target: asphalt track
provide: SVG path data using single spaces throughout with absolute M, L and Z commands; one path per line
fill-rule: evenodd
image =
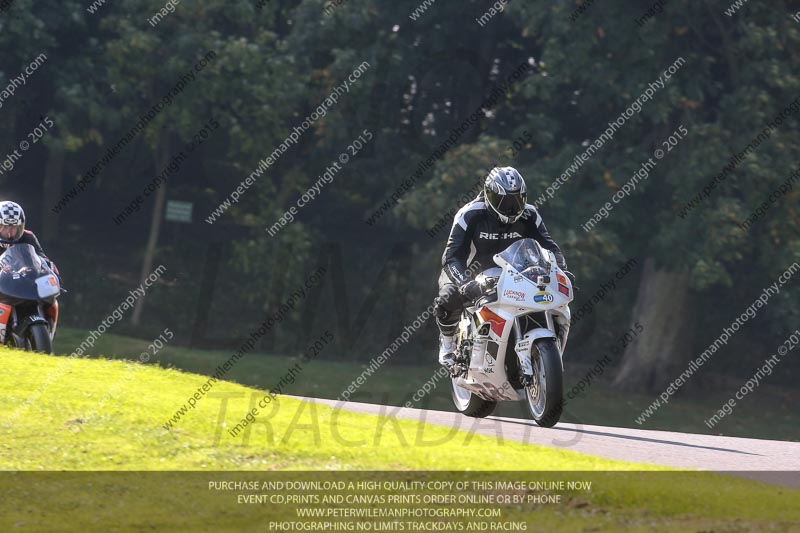
M 377 415 L 386 415 L 469 431 L 537 445 L 565 449 L 596 456 L 638 463 L 645 463 L 672 467 L 721 472 L 794 488 L 800 488 L 800 443 L 733 437 L 562 423 L 557 424 L 554 428 L 541 428 L 531 420 L 491 416 L 484 419 L 474 419 L 452 412 L 393 407 L 364 403 L 297 397 L 302 400 L 362 413 Z

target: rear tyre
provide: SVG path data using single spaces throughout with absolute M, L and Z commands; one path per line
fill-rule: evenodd
M 35 323 L 30 326 L 26 335 L 26 350 L 43 353 L 50 354 L 52 353 L 52 342 L 47 325 L 42 323 Z
M 491 415 L 496 408 L 497 402 L 485 400 L 466 389 L 456 384 L 456 378 L 451 379 L 452 393 L 452 400 L 457 411 L 466 416 L 478 418 L 482 418 Z
M 543 427 L 551 427 L 558 423 L 563 410 L 563 367 L 558 348 L 554 339 L 542 339 L 535 341 L 536 349 L 532 355 L 532 364 L 534 371 L 533 381 L 530 386 L 525 388 L 528 407 L 532 417 L 537 424 Z

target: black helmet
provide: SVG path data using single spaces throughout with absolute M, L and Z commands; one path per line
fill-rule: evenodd
M 4 244 L 14 244 L 23 236 L 25 224 L 25 217 L 23 209 L 19 204 L 9 201 L 0 202 L 0 241 Z
M 511 224 L 517 221 L 523 214 L 527 198 L 527 192 L 525 183 L 519 172 L 514 167 L 496 167 L 490 171 L 484 184 L 484 194 L 486 203 L 502 223 Z

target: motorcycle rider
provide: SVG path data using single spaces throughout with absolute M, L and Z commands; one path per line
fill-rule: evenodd
M 35 234 L 29 230 L 25 230 L 25 215 L 21 206 L 15 202 L 9 201 L 2 201 L 0 204 L 0 253 L 4 252 L 11 246 L 15 244 L 28 244 L 32 245 L 36 252 L 60 279 L 60 275 L 56 266 L 45 254 Z
M 0 253 L 4 252 L 14 245 L 19 244 L 29 244 L 34 248 L 35 252 L 61 281 L 60 274 L 56 266 L 45 254 L 37 238 L 33 232 L 25 229 L 25 215 L 21 205 L 11 201 L 0 201 Z M 45 304 L 43 311 L 50 325 L 51 339 L 54 335 L 59 313 L 59 304 L 56 299 L 52 304 Z M 1 342 L 5 343 L 5 321 L 2 325 Z M 62 287 L 61 292 L 66 292 Z
M 527 195 L 525 183 L 520 173 L 513 167 L 495 167 L 490 172 L 485 181 L 483 190 L 476 199 L 462 207 L 456 214 L 442 259 L 443 268 L 438 281 L 439 293 L 435 301 L 436 320 L 440 331 L 439 362 L 452 372 L 455 361 L 457 344 L 456 335 L 458 322 L 465 304 L 481 295 L 482 289 L 473 276 L 494 265 L 493 256 L 503 251 L 515 241 L 526 238 L 533 238 L 546 249 L 554 252 L 559 267 L 574 281 L 574 276 L 566 270 L 566 261 L 560 249 L 550 235 L 535 207 L 526 203 Z
M 19 204 L 15 202 L 4 201 L 0 203 L 0 253 L 5 252 L 10 247 L 15 244 L 30 244 L 36 250 L 36 254 L 44 258 L 49 265 L 51 262 L 44 253 L 42 246 L 32 231 L 25 229 L 25 212 Z

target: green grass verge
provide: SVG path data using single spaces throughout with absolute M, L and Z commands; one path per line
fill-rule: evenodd
M 800 398 L 796 392 L 764 384 L 737 407 L 735 416 L 728 416 L 712 431 L 703 422 L 728 400 L 734 391 L 708 391 L 701 397 L 676 396 L 643 425 L 637 425 L 634 421 L 653 400 L 653 396 L 625 393 L 614 390 L 602 376 L 585 392 L 568 401 L 562 421 L 586 424 L 780 440 L 800 441 L 800 412 L 795 407 Z M 387 405 L 401 405 L 430 378 L 437 368 L 433 360 L 429 366 L 408 366 L 392 360 L 366 382 L 350 400 Z M 340 361 L 327 361 L 322 357 L 306 365 L 297 380 L 285 389 L 288 394 L 335 399 L 362 371 L 365 365 Z M 252 353 L 241 359 L 225 378 L 232 381 L 260 388 L 271 389 L 290 366 L 300 360 L 293 356 L 258 353 Z M 169 343 L 150 363 L 173 368 L 211 375 L 216 367 L 231 356 L 231 351 L 191 350 Z M 132 359 L 148 349 L 148 341 L 108 333 L 99 338 L 92 354 L 111 354 Z M 433 393 L 425 397 L 417 406 L 429 409 L 452 411 L 449 388 L 443 380 Z M 56 346 L 56 352 L 67 353 L 85 339 L 86 331 L 64 328 L 59 330 Z M 565 365 L 565 385 L 567 392 L 584 377 L 589 368 L 572 362 L 568 358 Z M 500 404 L 496 414 L 500 416 L 530 418 L 522 403 L 507 403 Z
M 800 492 L 710 473 L 667 472 L 662 468 L 594 457 L 569 451 L 533 446 L 415 422 L 346 412 L 281 396 L 262 412 L 248 437 L 231 437 L 227 432 L 265 392 L 219 381 L 170 432 L 162 425 L 208 377 L 122 361 L 64 358 L 0 349 L 5 371 L 0 378 L 3 399 L 0 408 L 0 469 L 25 471 L 82 470 L 189 470 L 209 472 L 209 479 L 229 479 L 210 472 L 289 470 L 388 470 L 409 471 L 466 470 L 551 471 L 550 478 L 563 477 L 566 470 L 595 481 L 595 489 L 558 506 L 506 508 L 506 517 L 528 519 L 535 510 L 535 523 L 542 528 L 579 530 L 590 526 L 594 531 L 682 530 L 686 528 L 725 530 L 789 530 L 800 526 Z M 140 530 L 152 526 L 190 530 L 231 530 L 258 525 L 263 529 L 265 512 L 284 513 L 282 509 L 238 509 L 228 500 L 196 483 L 165 487 L 145 478 L 132 486 L 116 486 L 113 479 L 86 478 L 86 474 L 62 477 L 58 482 L 22 487 L 14 476 L 0 476 L 4 496 L 0 511 L 0 530 L 25 526 L 32 530 L 58 530 L 51 524 L 55 515 L 59 524 L 89 524 L 116 516 L 119 530 Z
M 502 447 L 492 454 L 476 454 L 477 450 L 499 443 L 496 439 L 433 425 L 340 411 L 286 397 L 270 402 L 250 428 L 233 438 L 229 432 L 266 393 L 222 380 L 216 383 L 168 432 L 163 426 L 209 377 L 125 361 L 57 357 L 0 349 L 5 371 L 0 379 L 0 388 L 6 392 L 0 411 L 3 448 L 0 468 L 7 470 L 123 470 L 336 469 L 396 469 L 401 470 L 450 469 L 629 470 L 656 470 L 660 468 L 588 456 L 572 452 L 502 441 Z

